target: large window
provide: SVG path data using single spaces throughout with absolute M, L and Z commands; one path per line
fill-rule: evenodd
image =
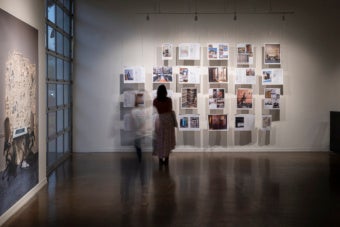
M 47 168 L 49 172 L 55 168 L 59 162 L 70 154 L 72 146 L 72 100 L 71 96 L 72 92 L 72 61 L 73 53 L 72 49 L 73 31 L 73 0 L 46 0 L 46 40 L 47 82 Z

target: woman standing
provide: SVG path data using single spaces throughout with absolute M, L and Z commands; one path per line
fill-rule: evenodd
M 175 133 L 176 121 L 174 117 L 172 106 L 172 100 L 167 97 L 167 90 L 164 85 L 160 85 L 157 90 L 157 97 L 154 99 L 153 104 L 156 109 L 158 113 L 158 117 L 155 122 L 155 134 L 153 155 L 157 155 L 159 158 L 159 164 L 167 166 L 168 165 L 169 157 L 170 152 L 175 148 L 176 141 L 175 140 Z

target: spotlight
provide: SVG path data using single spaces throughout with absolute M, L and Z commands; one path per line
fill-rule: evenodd
M 149 14 L 147 14 L 146 19 L 148 22 L 150 19 L 150 18 Z
M 198 21 L 198 16 L 196 11 L 194 19 L 196 21 Z
M 237 15 L 235 11 L 234 16 L 233 20 L 234 19 L 235 22 L 237 19 Z
M 283 13 L 282 17 L 282 21 L 285 21 L 285 15 Z

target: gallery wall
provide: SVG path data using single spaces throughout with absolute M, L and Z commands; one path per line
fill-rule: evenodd
M 255 129 L 247 136 L 251 138 L 249 143 L 241 144 L 242 136 L 232 130 L 234 110 L 226 110 L 232 128 L 226 133 L 213 134 L 207 130 L 206 116 L 203 116 L 202 128 L 199 133 L 190 133 L 177 132 L 178 145 L 175 151 L 329 151 L 329 110 L 340 110 L 340 104 L 337 100 L 339 93 L 339 42 L 340 34 L 337 29 L 339 18 L 335 10 L 338 3 L 334 0 L 324 1 L 313 1 L 307 5 L 296 1 L 263 0 L 253 1 L 162 1 L 99 1 L 90 0 L 76 2 L 75 32 L 74 93 L 74 114 L 73 143 L 75 152 L 95 152 L 132 151 L 133 147 L 126 143 L 126 135 L 122 130 L 122 110 L 121 96 L 122 90 L 121 75 L 125 66 L 144 66 L 146 71 L 146 83 L 135 87 L 151 91 L 157 87 L 151 80 L 153 66 L 161 66 L 165 64 L 172 66 L 179 66 L 183 63 L 176 60 L 165 62 L 161 60 L 161 44 L 169 42 L 176 48 L 179 43 L 200 43 L 203 52 L 201 61 L 192 64 L 205 67 L 209 64 L 204 54 L 208 42 L 225 42 L 230 44 L 230 58 L 227 66 L 233 71 L 236 67 L 236 44 L 245 42 L 254 44 L 256 53 L 256 74 L 259 79 L 262 67 L 262 48 L 264 43 L 281 43 L 281 66 L 284 76 L 281 108 L 268 136 L 268 143 L 259 144 L 261 134 L 259 129 L 263 96 L 262 87 L 258 84 L 254 86 L 255 107 L 254 112 L 256 119 Z M 210 111 L 205 107 L 207 86 L 200 84 L 201 93 L 198 113 L 205 115 Z M 257 14 L 248 12 L 264 12 L 271 11 L 293 11 L 293 15 L 286 15 L 284 20 L 280 14 Z M 235 94 L 235 85 L 231 82 L 228 86 L 228 95 L 232 101 Z M 146 12 L 174 12 L 178 14 L 150 14 L 150 19 L 146 20 Z M 179 113 L 179 96 L 178 91 L 174 99 L 175 110 Z M 180 14 L 198 11 L 198 21 L 194 21 L 194 14 Z M 170 88 L 177 90 L 176 84 L 171 84 Z M 239 12 L 235 21 L 233 11 Z M 230 79 L 234 78 L 231 70 Z M 212 14 L 200 14 L 202 12 Z
M 19 23 L 26 24 L 38 32 L 35 42 L 37 46 L 21 49 L 26 46 L 19 43 L 21 38 L 23 43 L 32 38 L 29 33 L 24 34 L 19 37 L 15 37 L 14 43 L 18 44 L 15 51 L 19 52 L 23 52 L 23 59 L 30 61 L 32 60 L 32 56 L 27 54 L 35 50 L 33 56 L 38 57 L 32 64 L 38 66 L 36 74 L 38 78 L 37 101 L 33 103 L 32 109 L 37 107 L 34 118 L 38 120 L 35 123 L 38 127 L 35 137 L 38 142 L 37 146 L 34 150 L 38 150 L 38 182 L 34 182 L 35 186 L 25 194 L 18 198 L 14 198 L 15 203 L 9 202 L 14 205 L 9 208 L 7 198 L 2 201 L 1 208 L 0 225 L 5 222 L 8 218 L 27 202 L 46 183 L 46 143 L 44 138 L 46 138 L 46 107 L 45 64 L 45 30 L 44 9 L 45 5 L 43 0 L 38 1 L 34 0 L 23 1 L 19 0 L 4 0 L 0 2 L 0 8 L 2 10 L 18 19 Z M 6 181 L 6 178 L 2 180 L 2 184 L 6 189 L 0 193 L 5 193 L 4 195 L 12 194 L 12 196 L 19 194 L 6 192 L 17 185 L 20 187 L 26 187 L 25 184 L 31 179 L 25 179 L 25 177 L 18 174 L 15 178 Z M 0 115 L 1 115 L 0 138 L 1 145 L 3 148 L 4 124 L 4 106 L 5 104 L 2 99 L 0 102 L 1 106 Z M 5 160 L 3 156 L 0 157 L 0 170 L 3 172 L 5 165 Z M 20 34 L 24 31 L 11 31 L 3 31 L 3 37 L 7 37 L 6 33 Z M 5 69 L 1 69 L 1 81 L 5 82 Z M 13 23 L 13 29 L 18 28 L 17 24 Z M 23 85 L 16 84 L 18 88 Z M 1 23 L 6 23 L 5 21 L 1 21 Z M 19 188 L 17 192 L 22 191 Z M 11 45 L 11 48 L 15 48 L 14 46 Z M 35 53 L 37 49 L 39 53 Z

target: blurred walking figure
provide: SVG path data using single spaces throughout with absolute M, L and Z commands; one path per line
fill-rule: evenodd
M 158 117 L 155 120 L 155 134 L 153 151 L 153 155 L 158 156 L 159 160 L 159 165 L 162 166 L 163 164 L 168 167 L 169 156 L 170 152 L 175 148 L 176 141 L 175 140 L 175 128 L 177 125 L 176 117 L 173 111 L 172 102 L 171 98 L 167 97 L 167 88 L 163 84 L 158 87 L 157 92 L 157 97 L 153 100 L 153 105 L 156 109 L 158 113 Z
M 152 113 L 153 111 L 151 107 L 151 100 L 147 98 L 145 93 L 137 93 L 135 97 L 135 106 L 132 110 L 131 113 L 133 121 L 134 139 L 134 144 L 139 162 L 143 161 L 142 160 L 142 145 L 145 139 L 153 137 L 152 136 L 153 127 L 152 120 Z

